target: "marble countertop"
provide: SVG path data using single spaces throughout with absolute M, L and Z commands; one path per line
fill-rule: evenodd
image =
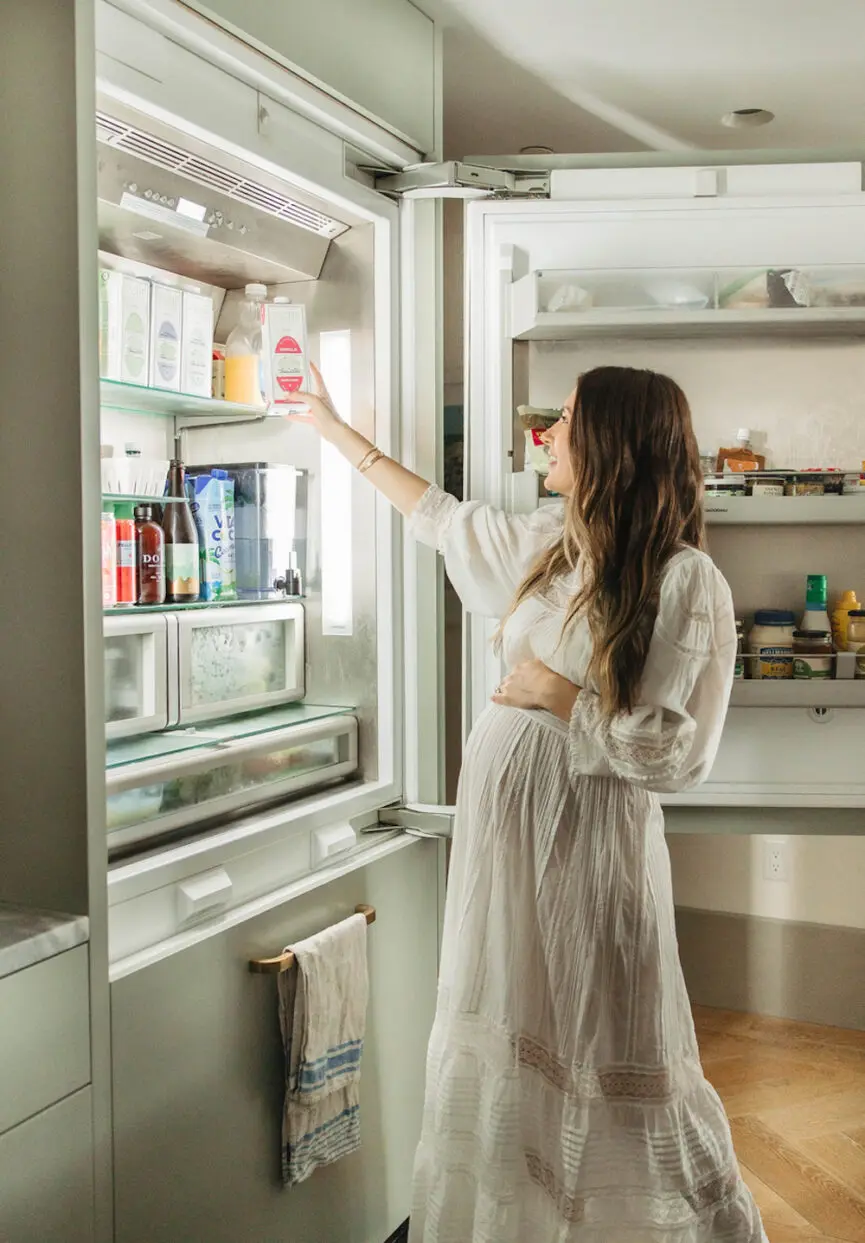
M 86 942 L 89 935 L 89 922 L 87 916 L 73 916 L 15 906 L 0 902 L 0 978 L 35 964 Z

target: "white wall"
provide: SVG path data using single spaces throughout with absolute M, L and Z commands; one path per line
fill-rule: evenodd
M 865 837 L 810 837 L 772 838 L 785 843 L 791 879 L 786 884 L 763 879 L 763 837 L 723 835 L 709 836 L 674 835 L 668 838 L 673 871 L 674 891 L 678 906 L 793 921 L 865 929 Z

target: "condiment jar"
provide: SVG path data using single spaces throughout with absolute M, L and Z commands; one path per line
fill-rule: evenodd
M 743 680 L 745 676 L 744 643 L 744 622 L 741 620 L 736 620 L 736 631 L 737 645 L 734 669 L 734 680 Z
M 849 611 L 848 620 L 846 651 L 856 652 L 856 668 L 855 675 L 857 679 L 865 678 L 865 610 L 858 609 Z
M 793 634 L 793 677 L 798 680 L 831 679 L 833 670 L 833 648 L 831 632 L 822 630 L 796 630 Z
M 847 590 L 838 599 L 832 612 L 831 617 L 833 640 L 838 650 L 846 650 L 848 621 L 849 615 L 852 611 L 861 609 L 861 605 L 856 596 L 855 591 Z
M 793 612 L 781 610 L 758 610 L 755 615 L 754 624 L 748 636 L 749 647 L 752 655 L 752 677 L 758 679 L 791 679 L 793 675 L 793 636 L 795 619 Z

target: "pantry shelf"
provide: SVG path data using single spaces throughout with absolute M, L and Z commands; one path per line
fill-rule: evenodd
M 865 708 L 865 679 L 819 680 L 788 680 L 765 679 L 749 681 L 741 681 L 734 683 L 730 702 L 732 707 L 765 708 L 791 707 L 814 708 Z
M 707 497 L 704 509 L 706 523 L 712 525 L 844 525 L 865 523 L 865 496 L 828 496 L 773 497 Z
M 231 742 L 258 737 L 294 726 L 304 725 L 317 721 L 349 715 L 356 711 L 355 707 L 336 705 L 316 705 L 299 703 L 211 723 L 197 727 L 162 732 L 110 743 L 106 753 L 106 768 L 111 771 L 134 765 L 162 760 L 194 750 L 218 749 Z
M 103 379 L 100 383 L 100 402 L 102 410 L 159 417 L 176 417 L 190 420 L 238 422 L 259 421 L 269 417 L 281 417 L 265 408 L 239 404 L 211 398 L 193 396 Z

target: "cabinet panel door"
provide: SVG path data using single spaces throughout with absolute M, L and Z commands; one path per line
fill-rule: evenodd
M 412 1163 L 420 1126 L 426 1046 L 433 1016 L 438 954 L 439 843 L 415 842 L 381 860 L 115 982 L 112 986 L 114 1089 L 116 1243 L 167 1243 L 206 1239 L 208 1243 L 266 1240 L 270 1243 L 382 1243 L 408 1215 Z M 249 974 L 248 958 L 275 955 L 287 943 L 345 917 L 360 902 L 376 906 L 377 920 L 369 929 L 370 999 L 361 1088 L 361 1150 L 288 1192 L 280 1183 L 280 1133 L 284 1078 L 275 977 Z
M 94 1243 L 94 1221 L 91 1093 L 88 1087 L 0 1136 L 0 1239 L 8 1243 Z

